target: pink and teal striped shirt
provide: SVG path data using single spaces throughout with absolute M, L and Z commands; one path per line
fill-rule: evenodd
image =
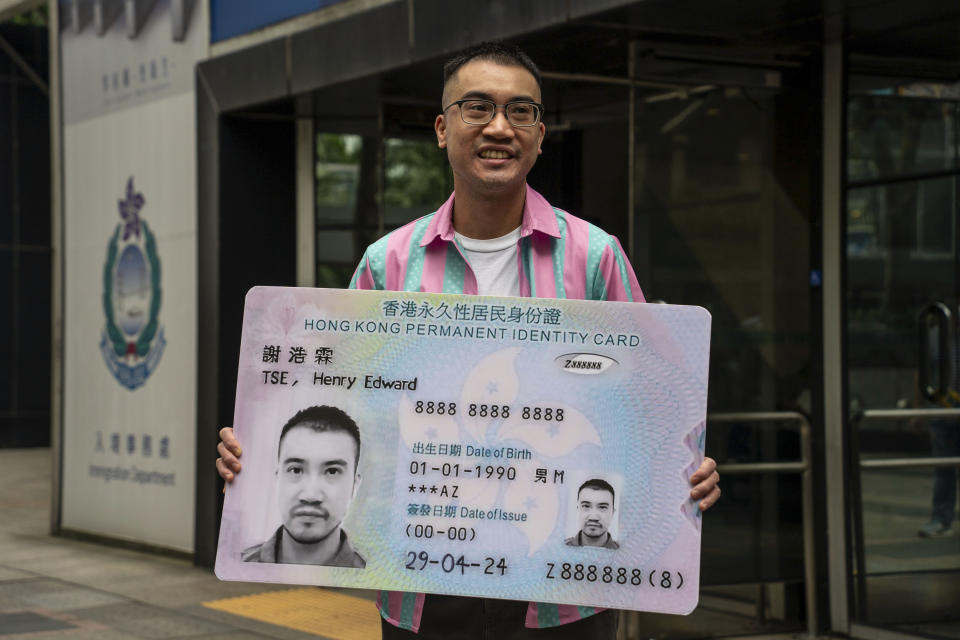
M 527 185 L 525 203 L 516 255 L 521 295 L 525 297 L 560 298 L 643 302 L 644 298 L 636 277 L 617 239 L 594 225 L 550 205 L 542 196 Z M 477 280 L 454 233 L 453 223 L 454 193 L 439 209 L 392 232 L 368 247 L 350 283 L 350 288 L 386 290 L 478 294 Z M 426 594 L 382 591 L 377 600 L 381 616 L 392 625 L 418 632 Z M 598 608 L 530 602 L 524 625 L 531 628 L 553 627 L 585 618 L 603 610 Z

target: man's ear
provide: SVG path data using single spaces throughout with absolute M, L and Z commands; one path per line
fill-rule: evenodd
M 444 114 L 438 114 L 435 120 L 435 131 L 438 143 L 438 147 L 442 149 L 446 148 L 446 126 Z
M 539 132 L 538 148 L 537 151 L 538 155 L 542 155 L 542 143 L 544 139 L 545 135 L 545 126 L 543 122 L 540 122 L 538 126 Z

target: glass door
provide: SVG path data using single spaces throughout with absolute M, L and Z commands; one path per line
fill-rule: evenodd
M 804 497 L 811 497 L 798 469 L 807 455 L 804 446 L 813 389 L 821 383 L 814 363 L 810 250 L 812 207 L 810 195 L 819 179 L 819 158 L 806 142 L 807 132 L 817 127 L 818 104 L 807 88 L 805 60 L 783 68 L 738 68 L 672 50 L 659 52 L 641 46 L 635 73 L 651 85 L 635 88 L 631 177 L 635 195 L 632 211 L 632 258 L 648 299 L 706 307 L 713 317 L 706 450 L 721 466 L 722 499 L 704 520 L 701 556 L 701 595 L 699 607 L 686 618 L 645 614 L 623 616 L 624 637 L 702 638 L 800 632 L 808 626 L 814 604 L 806 588 L 810 583 L 807 525 L 813 526 L 811 516 L 805 517 Z M 680 79 L 687 83 L 681 87 L 654 86 Z M 773 63 L 758 59 L 757 67 Z
M 960 86 L 853 76 L 847 104 L 846 281 L 846 357 L 850 428 L 850 507 L 854 635 L 877 637 L 878 629 L 932 638 L 958 638 L 960 629 L 960 541 L 956 502 L 960 451 L 960 397 L 958 393 L 956 330 L 960 308 L 960 262 L 958 258 L 958 196 L 960 192 L 957 127 Z

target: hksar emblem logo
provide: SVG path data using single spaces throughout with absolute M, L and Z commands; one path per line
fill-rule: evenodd
M 132 175 L 127 181 L 125 198 L 117 202 L 122 221 L 117 226 L 109 242 L 103 273 L 103 295 L 102 302 L 105 319 L 100 348 L 108 368 L 121 385 L 131 390 L 142 386 L 158 364 L 166 343 L 158 318 L 162 298 L 160 261 L 158 256 L 155 236 L 145 221 L 140 218 L 140 211 L 145 203 L 143 195 L 135 190 Z

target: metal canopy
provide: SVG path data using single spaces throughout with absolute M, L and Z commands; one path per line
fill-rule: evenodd
M 476 17 L 473 24 L 466 24 L 456 2 L 415 1 L 394 3 L 199 63 L 198 72 L 223 112 L 241 111 L 293 115 L 289 97 L 316 92 L 314 117 L 331 120 L 352 114 L 353 119 L 378 119 L 378 99 L 390 103 L 434 105 L 443 61 L 456 49 L 482 39 L 503 37 L 516 42 L 531 54 L 549 78 L 573 81 L 580 75 L 596 92 L 598 79 L 625 80 L 628 76 L 629 47 L 633 41 L 638 57 L 634 78 L 647 81 L 651 89 L 665 77 L 678 86 L 716 85 L 770 86 L 770 71 L 788 71 L 801 66 L 804 59 L 821 53 L 828 24 L 842 22 L 846 50 L 851 56 L 853 71 L 913 74 L 921 67 L 924 77 L 960 78 L 960 5 L 939 0 L 849 0 L 845 2 L 780 0 L 714 0 L 682 5 L 670 0 L 647 0 L 643 2 L 572 2 L 568 9 L 538 10 L 515 8 L 524 3 L 509 3 L 500 14 Z M 349 42 L 365 42 L 363 49 L 345 46 Z M 597 4 L 616 7 L 596 12 Z

